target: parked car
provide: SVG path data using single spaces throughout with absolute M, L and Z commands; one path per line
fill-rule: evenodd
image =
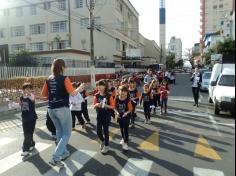
M 207 71 L 203 73 L 202 76 L 202 83 L 200 89 L 202 91 L 208 91 L 210 82 L 210 80 L 212 72 Z
M 215 88 L 214 89 L 212 96 L 212 100 L 214 104 L 214 113 L 217 115 L 221 114 L 220 113 L 220 111 L 227 111 L 231 112 L 232 115 L 235 115 L 235 69 L 224 69 L 222 73 L 220 74 L 218 79 L 216 81 L 212 81 L 211 84 L 211 86 Z
M 213 97 L 214 99 L 213 95 L 215 87 L 216 86 L 212 86 L 211 83 L 212 81 L 216 82 L 218 80 L 219 76 L 225 68 L 226 69 L 234 69 L 235 71 L 235 64 L 215 64 L 213 68 L 210 80 L 209 91 L 209 97 L 208 99 L 211 104 L 213 101 Z

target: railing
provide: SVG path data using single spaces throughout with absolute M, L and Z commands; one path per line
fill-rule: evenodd
M 46 77 L 50 75 L 51 73 L 51 68 L 49 67 L 10 67 L 0 66 L 0 80 L 5 80 L 13 78 L 22 77 Z M 65 74 L 65 75 L 70 76 L 89 75 L 91 74 L 91 70 L 88 68 L 67 68 Z M 115 73 L 115 69 L 113 68 L 105 68 L 107 69 L 100 68 L 96 68 L 96 74 L 108 74 Z

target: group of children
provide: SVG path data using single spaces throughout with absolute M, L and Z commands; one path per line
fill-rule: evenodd
M 157 109 L 160 105 L 161 109 L 160 113 L 163 114 L 163 108 L 165 113 L 167 113 L 167 104 L 169 92 L 168 82 L 165 80 L 159 85 L 157 80 L 153 80 L 150 85 L 144 84 L 142 93 L 138 91 L 135 81 L 131 79 L 125 79 L 120 82 L 120 80 L 116 80 L 113 82 L 110 80 L 101 80 L 97 82 L 96 87 L 94 91 L 94 107 L 97 113 L 97 134 L 101 142 L 100 150 L 104 154 L 109 151 L 109 125 L 111 121 L 111 117 L 115 118 L 119 124 L 121 132 L 122 138 L 120 144 L 122 145 L 122 149 L 126 151 L 128 150 L 129 130 L 129 126 L 134 129 L 135 125 L 136 112 L 135 110 L 137 105 L 140 103 L 140 107 L 143 103 L 143 107 L 145 116 L 145 121 L 143 122 L 150 124 L 151 112 L 152 108 L 155 114 Z
M 109 151 L 109 128 L 111 120 L 117 120 L 120 127 L 122 138 L 120 143 L 124 151 L 129 150 L 128 144 L 129 138 L 129 128 L 135 128 L 136 108 L 138 104 L 143 105 L 145 120 L 144 122 L 150 124 L 151 110 L 155 115 L 159 105 L 161 108 L 160 113 L 163 114 L 163 108 L 165 113 L 167 113 L 167 103 L 169 91 L 168 82 L 164 80 L 160 85 L 157 80 L 153 80 L 150 85 L 146 84 L 143 87 L 143 92 L 139 91 L 134 80 L 130 79 L 118 80 L 101 80 L 97 82 L 93 94 L 94 97 L 93 106 L 97 114 L 97 134 L 101 142 L 100 148 L 102 153 L 105 154 Z M 24 136 L 23 149 L 22 157 L 29 155 L 30 150 L 33 150 L 35 143 L 33 137 L 37 116 L 35 109 L 35 96 L 32 94 L 33 88 L 30 83 L 23 84 L 23 94 L 20 100 L 20 104 L 22 111 L 22 116 Z M 85 128 L 85 121 L 90 124 L 90 120 L 87 107 L 88 105 L 87 101 L 90 95 L 85 89 L 75 96 L 70 96 L 70 106 L 72 118 L 72 128 L 75 128 L 77 118 L 78 124 L 82 125 L 82 128 Z M 56 141 L 56 130 L 48 114 L 47 115 L 47 120 L 46 125 Z M 82 83 L 74 83 L 72 84 L 75 89 L 79 87 Z

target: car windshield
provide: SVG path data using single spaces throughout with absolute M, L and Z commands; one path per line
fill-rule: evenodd
M 220 79 L 219 84 L 218 85 L 222 86 L 226 86 L 235 87 L 235 76 L 233 75 L 223 75 Z
M 203 79 L 210 79 L 211 75 L 211 73 L 204 73 L 203 75 Z

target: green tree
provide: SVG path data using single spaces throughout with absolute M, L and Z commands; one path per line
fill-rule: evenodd
M 215 44 L 209 49 L 208 50 L 208 51 L 203 54 L 204 60 L 205 60 L 205 64 L 208 65 L 211 63 L 211 55 L 214 54 L 222 54 L 223 56 L 226 55 L 230 55 L 235 54 L 235 40 L 234 40 L 231 38 L 227 38 L 223 41 L 219 41 L 215 43 L 217 44 Z
M 33 57 L 30 52 L 23 50 L 20 51 L 13 55 L 11 60 L 10 63 L 11 66 L 21 66 L 30 67 L 37 66 L 37 62 L 36 61 Z
M 179 68 L 183 68 L 184 63 L 182 59 L 178 61 L 175 65 L 175 67 Z
M 174 54 L 169 52 L 166 57 L 166 65 L 167 69 L 174 69 L 175 65 L 175 55 Z

